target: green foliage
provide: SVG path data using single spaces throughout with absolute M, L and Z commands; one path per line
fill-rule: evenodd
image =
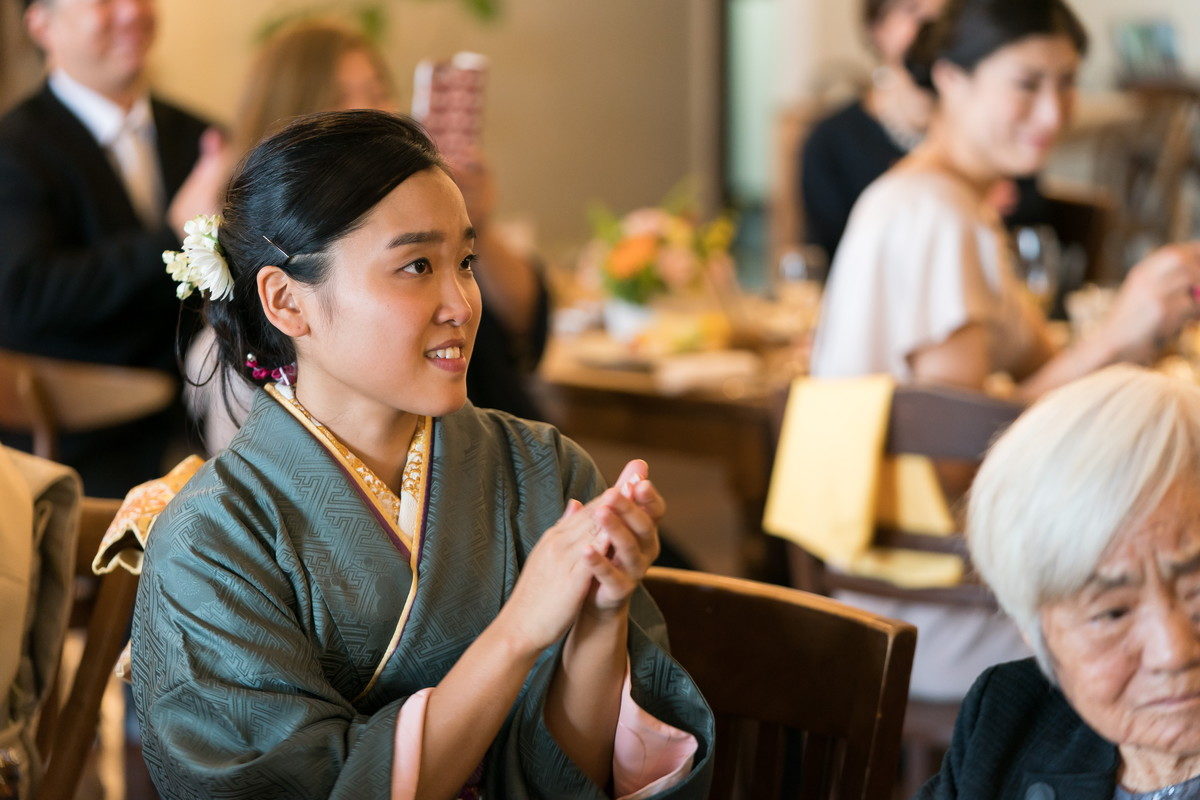
M 463 0 L 469 9 L 475 13 L 480 19 L 490 21 L 496 19 L 499 15 L 500 9 L 499 0 Z
M 343 4 L 327 2 L 296 9 L 266 20 L 259 28 L 254 38 L 256 43 L 261 44 L 269 39 L 282 28 L 308 19 L 329 17 L 349 19 L 374 45 L 381 45 L 387 27 L 388 15 L 387 9 L 380 5 L 365 5 L 347 10 Z
M 590 226 L 595 236 L 610 246 L 614 245 L 621 239 L 621 220 L 606 206 L 598 201 L 593 201 L 588 210 L 588 217 Z
M 255 42 L 261 44 L 284 26 L 309 18 L 332 16 L 349 17 L 370 41 L 376 44 L 381 44 L 388 25 L 389 13 L 388 6 L 398 4 L 398 0 L 391 0 L 391 2 L 373 3 L 358 6 L 348 10 L 345 3 L 326 2 L 305 6 L 268 19 L 259 28 L 254 38 Z M 458 0 L 474 15 L 482 21 L 490 22 L 500 18 L 500 0 Z
M 609 295 L 637 305 L 645 305 L 653 298 L 665 291 L 666 287 L 653 263 L 649 263 L 631 277 L 622 279 L 615 278 L 605 271 L 603 278 L 603 287 Z
M 662 209 L 673 215 L 693 219 L 698 216 L 699 181 L 695 176 L 688 176 L 681 180 L 669 190 L 661 205 Z

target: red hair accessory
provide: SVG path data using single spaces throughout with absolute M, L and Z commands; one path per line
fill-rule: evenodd
M 246 354 L 245 366 L 251 371 L 251 377 L 256 380 L 263 380 L 269 377 L 274 380 L 289 385 L 294 384 L 296 376 L 296 367 L 294 363 L 271 369 L 259 366 L 256 356 L 252 354 Z

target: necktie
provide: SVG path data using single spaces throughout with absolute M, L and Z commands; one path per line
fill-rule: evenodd
M 142 223 L 149 228 L 156 227 L 162 223 L 161 182 L 153 138 L 153 130 L 144 114 L 139 115 L 136 108 L 125 119 L 121 128 L 109 147 L 121 178 L 134 209 Z

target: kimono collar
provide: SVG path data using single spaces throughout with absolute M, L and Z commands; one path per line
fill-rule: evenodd
M 264 389 L 299 421 L 329 453 L 370 501 L 381 518 L 391 525 L 408 551 L 412 553 L 414 539 L 420 524 L 420 512 L 424 505 L 431 440 L 432 419 L 427 416 L 419 417 L 409 448 L 401 480 L 401 491 L 399 495 L 325 426 L 313 417 L 296 398 L 290 386 L 267 384 Z

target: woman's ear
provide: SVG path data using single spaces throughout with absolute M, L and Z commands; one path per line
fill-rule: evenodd
M 287 336 L 297 338 L 308 334 L 310 329 L 301 303 L 297 302 L 297 291 L 301 286 L 285 272 L 276 266 L 265 266 L 258 271 L 256 281 L 259 298 L 266 317 L 271 324 Z
M 931 75 L 932 81 L 937 94 L 941 102 L 953 103 L 969 80 L 969 75 L 963 68 L 945 59 L 939 59 L 933 65 Z

